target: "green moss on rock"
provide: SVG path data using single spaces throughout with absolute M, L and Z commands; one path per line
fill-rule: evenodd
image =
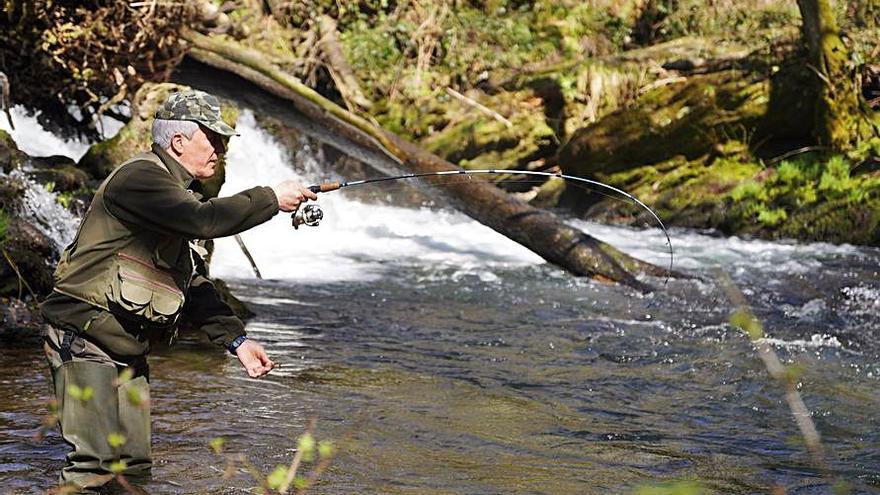
M 694 159 L 711 151 L 717 143 L 733 139 L 750 140 L 749 130 L 755 128 L 767 110 L 769 87 L 768 81 L 737 71 L 725 71 L 715 74 L 691 77 L 686 81 L 657 88 L 643 95 L 634 107 L 616 112 L 576 133 L 569 142 L 558 151 L 558 162 L 566 173 L 588 177 L 607 176 L 624 170 L 664 161 L 681 154 L 688 159 Z
M 541 155 L 541 151 L 554 144 L 554 131 L 548 126 L 541 109 L 541 100 L 528 91 L 485 96 L 479 103 L 505 117 L 495 118 L 477 109 L 474 105 L 459 101 L 450 102 L 446 116 L 450 122 L 446 127 L 424 139 L 421 144 L 430 151 L 462 167 L 471 169 L 490 168 L 516 168 Z

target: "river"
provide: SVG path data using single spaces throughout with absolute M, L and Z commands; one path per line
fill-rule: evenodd
M 396 206 L 392 187 L 370 202 L 338 191 L 319 198 L 326 217 L 321 226 L 292 229 L 284 215 L 243 235 L 266 279 L 257 281 L 234 240 L 218 240 L 212 268 L 259 315 L 248 323 L 249 331 L 281 366 L 262 380 L 249 380 L 231 357 L 190 334 L 172 349 L 159 349 L 151 356 L 154 477 L 141 485 L 151 493 L 244 493 L 256 483 L 243 472 L 223 480 L 225 460 L 207 447 L 212 438 L 225 437 L 227 452 L 244 453 L 263 473 L 291 460 L 298 437 L 313 419 L 316 438 L 333 440 L 339 452 L 313 492 L 324 494 L 540 494 L 634 493 L 638 486 L 673 480 L 700 480 L 711 493 L 768 493 L 777 485 L 791 494 L 828 494 L 834 481 L 844 481 L 854 493 L 880 493 L 880 249 L 746 240 L 672 229 L 677 268 L 697 276 L 690 280 L 645 279 L 657 288 L 650 294 L 573 277 L 503 237 L 457 213 L 438 208 Z M 34 438 L 48 409 L 50 378 L 35 336 L 10 329 L 0 360 L 0 482 L 3 493 L 43 493 L 55 483 L 66 449 L 55 431 L 40 440 Z M 831 480 L 813 468 L 778 383 L 773 382 L 744 333 L 726 323 L 733 309 L 714 277 L 716 268 L 729 273 L 766 327 L 768 340 L 784 362 L 799 367 L 798 388 L 820 433 L 831 470 Z M 295 172 L 283 150 L 244 113 L 229 152 L 228 181 L 221 194 L 294 176 L 310 183 L 326 174 L 321 154 L 304 148 Z M 576 226 L 640 258 L 659 264 L 669 263 L 663 233 L 573 221 Z M 81 154 L 82 143 L 41 142 L 40 154 Z M 19 117 L 18 142 L 41 136 Z

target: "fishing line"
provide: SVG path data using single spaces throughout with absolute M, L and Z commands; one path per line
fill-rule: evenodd
M 656 221 L 665 236 L 670 256 L 669 273 L 672 272 L 674 261 L 674 249 L 667 229 L 658 215 L 649 207 L 633 195 L 613 186 L 594 180 L 560 173 L 556 173 L 514 169 L 480 169 L 476 170 L 454 170 L 434 172 L 411 173 L 394 176 L 370 178 L 354 181 L 348 181 L 330 182 L 308 186 L 313 193 L 323 193 L 345 188 L 402 180 L 435 177 L 468 177 L 474 175 L 521 175 L 557 178 L 572 182 L 576 185 L 587 185 L 613 192 L 620 196 L 610 196 L 602 191 L 593 191 L 608 197 L 618 198 L 621 196 L 648 212 Z M 301 219 L 297 224 L 297 212 L 294 216 L 294 226 L 301 224 L 316 225 L 320 217 L 312 223 Z

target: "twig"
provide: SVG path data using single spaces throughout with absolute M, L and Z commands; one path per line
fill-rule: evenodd
M 451 88 L 447 86 L 446 92 L 451 96 L 477 109 L 481 112 L 491 117 L 505 125 L 509 129 L 513 128 L 513 124 L 507 119 L 497 112 L 471 99 Z
M 638 94 L 643 94 L 648 92 L 654 89 L 667 85 L 685 81 L 688 79 L 684 76 L 675 76 L 677 77 L 672 77 L 660 79 L 653 82 L 644 86 L 638 90 Z
M 303 451 L 298 449 L 292 461 L 285 478 L 278 490 L 282 495 L 286 494 L 291 484 L 295 478 L 303 455 Z M 310 434 L 314 431 L 316 424 L 316 420 L 313 418 L 310 422 L 308 429 L 307 427 L 306 433 Z
M 772 164 L 799 154 L 811 151 L 826 150 L 831 149 L 826 146 L 817 145 L 812 146 L 807 146 L 791 150 L 778 156 L 768 160 L 767 165 Z
M 716 270 L 716 275 L 724 291 L 733 304 L 739 308 L 737 312 L 748 319 L 738 324 L 748 335 L 752 343 L 755 347 L 770 376 L 782 384 L 785 389 L 785 399 L 805 442 L 808 451 L 815 467 L 826 473 L 829 472 L 819 434 L 812 419 L 809 411 L 805 405 L 794 381 L 790 378 L 776 353 L 764 337 L 763 327 L 751 311 L 744 296 L 728 275 L 720 270 Z
M 816 74 L 826 85 L 833 93 L 834 87 L 831 82 L 825 74 L 823 73 L 812 64 L 806 64 L 806 66 Z
M 329 16 L 325 15 L 319 19 L 319 28 L 321 35 L 319 46 L 325 56 L 330 74 L 350 110 L 354 111 L 354 105 L 365 109 L 369 109 L 373 103 L 363 94 L 356 76 L 345 56 L 338 38 L 336 21 Z M 349 104 L 349 100 L 353 105 Z
M 34 291 L 21 274 L 19 269 L 6 250 L 0 247 L 0 250 L 5 258 L 16 274 L 19 280 L 19 291 L 18 298 L 21 299 L 22 282 L 30 293 L 34 301 L 38 299 Z
M 258 279 L 262 279 L 261 274 L 256 264 L 254 259 L 249 251 L 240 235 L 236 234 L 234 237 L 243 253 L 248 260 L 255 274 Z

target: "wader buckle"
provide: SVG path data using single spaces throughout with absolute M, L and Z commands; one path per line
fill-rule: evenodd
M 62 340 L 58 351 L 61 358 L 62 362 L 68 362 L 72 360 L 72 355 L 71 348 L 72 342 L 75 337 L 74 333 L 69 331 L 64 331 Z

